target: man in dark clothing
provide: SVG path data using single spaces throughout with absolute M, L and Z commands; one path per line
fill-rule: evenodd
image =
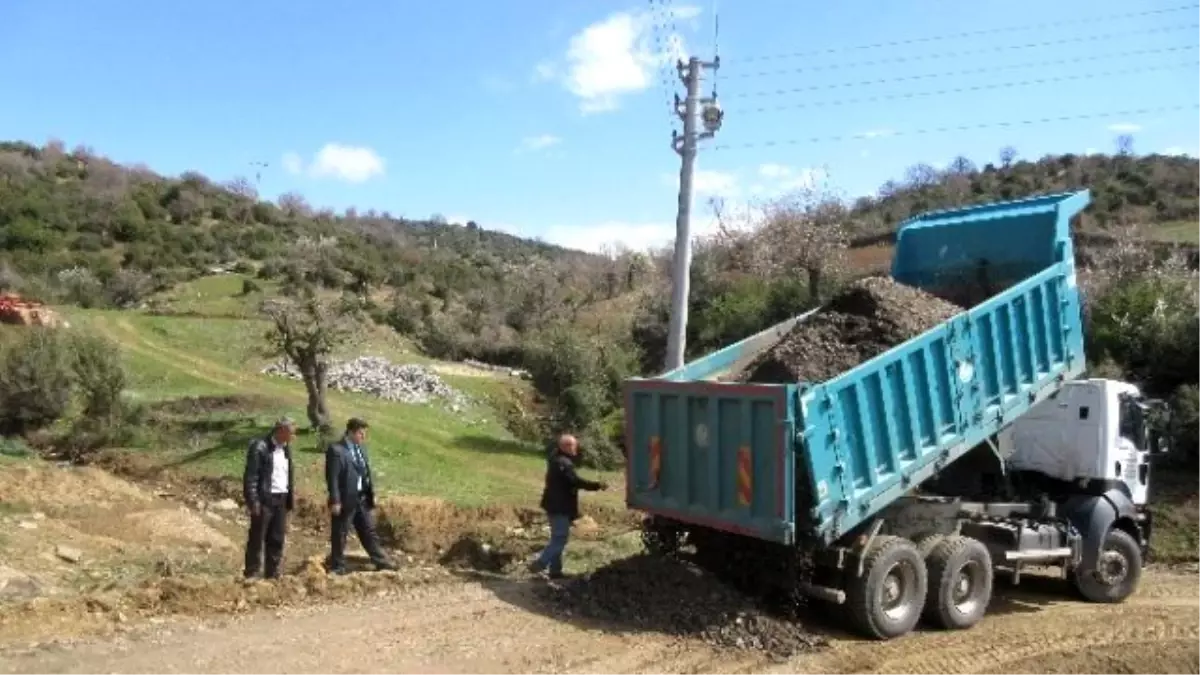
M 597 491 L 608 489 L 604 483 L 587 480 L 579 477 L 575 469 L 574 461 L 578 453 L 578 442 L 574 436 L 564 435 L 558 439 L 557 446 L 548 459 L 545 483 L 540 505 L 547 514 L 550 527 L 549 543 L 536 560 L 530 563 L 529 570 L 537 574 L 547 570 L 551 578 L 563 577 L 563 553 L 568 542 L 572 523 L 580 517 L 578 495 L 579 490 Z
M 270 434 L 252 441 L 249 445 L 246 457 L 243 480 L 244 498 L 250 518 L 250 524 L 244 563 L 244 577 L 251 578 L 256 577 L 263 562 L 265 545 L 265 577 L 279 578 L 286 535 L 288 514 L 294 507 L 294 474 L 290 445 L 295 429 L 294 422 L 285 416 L 275 423 Z
M 343 439 L 329 445 L 326 451 L 326 478 L 331 518 L 331 551 L 328 563 L 330 571 L 336 574 L 346 574 L 344 552 L 349 529 L 353 526 L 362 546 L 378 570 L 395 569 L 394 565 L 382 551 L 374 525 L 373 510 L 375 506 L 374 488 L 368 455 L 364 444 L 368 427 L 364 420 L 352 418 L 348 421 Z

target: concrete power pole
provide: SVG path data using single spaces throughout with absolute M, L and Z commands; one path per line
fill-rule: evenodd
M 680 77 L 686 86 L 686 99 L 681 102 L 675 97 L 676 112 L 683 120 L 683 136 L 673 131 L 672 138 L 673 147 L 681 157 L 681 163 L 673 267 L 673 284 L 665 369 L 669 371 L 683 366 L 686 347 L 686 336 L 690 279 L 691 251 L 690 219 L 693 196 L 693 179 L 698 141 L 712 137 L 719 128 L 723 115 L 714 96 L 703 100 L 700 96 L 701 77 L 704 70 L 719 68 L 719 56 L 711 62 L 704 62 L 693 56 L 686 64 L 679 62 L 677 68 Z M 701 122 L 706 130 L 698 133 L 697 122 Z

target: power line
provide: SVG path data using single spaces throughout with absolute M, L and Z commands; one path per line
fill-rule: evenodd
M 984 29 L 959 33 L 938 35 L 869 44 L 790 53 L 744 57 L 736 60 L 740 62 L 749 62 L 820 55 L 839 52 L 909 45 L 1017 31 L 1095 23 L 1112 20 L 1157 15 L 1192 9 L 1200 8 L 1200 3 L 1136 12 L 1096 16 L 1080 19 L 1075 19 L 1044 23 Z
M 649 0 L 652 17 L 652 32 L 655 43 L 656 54 L 660 55 L 660 58 L 668 53 L 667 39 L 663 37 L 666 22 L 665 15 L 665 0 Z M 669 124 L 673 127 L 676 119 L 675 108 L 672 94 L 673 90 L 666 62 L 659 64 L 659 81 L 663 88 Z
M 1080 57 L 986 67 L 956 71 L 948 71 L 847 82 L 791 88 L 730 94 L 725 98 L 742 98 L 783 95 L 793 93 L 848 88 L 927 79 L 979 74 L 1026 68 L 1032 68 L 1092 61 L 1120 56 L 1122 54 L 1109 54 Z M 1130 55 L 1138 52 L 1124 54 Z
M 887 136 L 912 136 L 951 132 L 1015 127 L 1113 117 L 1122 117 L 1194 109 L 1200 109 L 1200 103 L 1194 104 L 1169 106 L 1097 113 L 1082 114 L 1014 121 L 1006 121 L 968 125 L 956 125 L 905 131 L 888 132 Z M 880 136 L 874 132 L 861 134 L 839 135 L 783 140 L 771 140 L 756 142 L 733 144 L 723 144 L 711 146 L 713 150 L 724 150 L 797 145 L 813 143 L 868 139 Z
M 827 101 L 820 101 L 742 109 L 730 111 L 734 116 L 781 110 L 835 106 L 874 102 L 939 96 L 943 95 L 1020 87 L 1114 76 L 1138 74 L 1155 71 L 1184 68 L 1196 69 L 1200 64 L 1197 60 L 1180 63 L 1150 66 L 1121 70 L 1095 72 L 1055 77 L 1031 79 L 1009 82 L 986 84 L 921 92 L 909 92 Z
M 726 77 L 736 79 L 763 76 L 769 76 L 805 72 L 812 72 L 868 66 L 885 65 L 935 59 L 953 58 L 986 54 L 1004 51 L 1018 50 L 1100 40 L 1135 34 L 1154 33 L 1196 28 L 1196 25 L 1157 28 L 1149 30 L 1076 37 L 1057 40 L 994 47 L 986 49 L 936 53 L 908 56 L 896 56 L 878 59 L 843 63 L 839 63 L 744 73 L 735 73 Z M 1106 54 L 1101 58 L 1110 58 L 1121 54 Z M 1150 50 L 1146 52 L 1132 52 L 1132 54 L 1143 53 L 1153 53 L 1158 50 Z

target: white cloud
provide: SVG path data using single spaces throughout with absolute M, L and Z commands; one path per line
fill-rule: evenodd
M 1188 151 L 1183 148 L 1179 146 L 1172 146 L 1164 149 L 1161 153 L 1165 155 L 1182 156 L 1187 156 L 1189 155 Z
M 1089 147 L 1085 149 L 1085 155 L 1094 155 L 1098 153 L 1100 151 L 1096 148 L 1092 147 Z
M 1142 126 L 1135 123 L 1123 122 L 1121 123 L 1115 123 L 1108 126 L 1108 130 L 1117 133 L 1134 133 L 1142 130 Z
M 613 220 L 584 226 L 556 226 L 546 229 L 542 234 L 542 238 L 551 243 L 579 250 L 598 252 L 603 246 L 615 242 L 620 242 L 636 250 L 644 250 L 670 244 L 674 240 L 675 226 L 674 222 L 637 222 Z
M 881 128 L 879 129 L 874 129 L 863 132 L 857 135 L 861 138 L 865 138 L 870 139 L 886 137 L 893 135 L 896 131 L 886 128 Z
M 544 150 L 559 144 L 563 141 L 561 138 L 552 134 L 542 134 L 534 136 L 526 137 L 521 142 L 517 152 L 534 152 Z
M 776 163 L 766 163 L 758 166 L 758 174 L 771 183 L 770 187 L 763 188 L 759 193 L 780 193 L 792 190 L 815 187 L 817 183 L 826 177 L 826 171 L 821 168 L 811 168 L 807 167 L 797 168 Z
M 741 192 L 740 181 L 735 173 L 723 171 L 696 169 L 693 175 L 693 193 L 698 196 L 710 196 L 733 197 Z M 665 185 L 669 185 L 677 191 L 679 187 L 679 175 L 675 173 L 662 174 L 662 181 Z
M 558 79 L 565 88 L 579 99 L 580 108 L 585 114 L 612 111 L 619 107 L 621 97 L 648 89 L 652 84 L 654 70 L 683 57 L 686 52 L 682 37 L 677 33 L 666 36 L 661 50 L 654 39 L 654 18 L 648 11 L 616 12 L 603 20 L 589 25 L 569 39 L 562 69 L 551 62 L 538 63 L 534 72 L 535 81 Z M 672 14 L 677 20 L 697 17 L 701 9 L 692 6 L 673 7 Z
M 369 147 L 343 145 L 339 143 L 327 143 L 317 151 L 312 160 L 306 164 L 299 154 L 292 152 L 285 153 L 282 160 L 285 170 L 292 175 L 306 174 L 314 178 L 328 178 L 355 183 L 364 182 L 385 173 L 385 160 L 375 151 Z
M 694 181 L 695 201 L 693 205 L 691 230 L 693 238 L 707 236 L 717 231 L 717 220 L 708 203 L 707 197 L 725 197 L 723 209 L 728 214 L 736 214 L 737 218 L 752 216 L 758 209 L 751 198 L 772 198 L 793 190 L 816 186 L 827 177 L 826 169 L 818 167 L 794 167 L 776 163 L 759 165 L 752 171 L 696 170 Z M 674 221 L 634 221 L 614 219 L 588 225 L 561 225 L 544 230 L 543 237 L 548 241 L 575 249 L 596 251 L 605 244 L 618 241 L 636 250 L 672 245 L 676 229 Z M 678 174 L 662 174 L 662 183 L 678 189 Z M 755 175 L 754 180 L 743 183 L 742 176 Z
M 761 164 L 758 170 L 760 176 L 770 179 L 779 179 L 788 176 L 791 170 L 790 167 L 775 163 Z

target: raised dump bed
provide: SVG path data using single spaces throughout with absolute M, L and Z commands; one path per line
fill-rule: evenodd
M 896 281 L 936 295 L 964 307 L 952 317 L 865 362 L 822 380 L 766 383 L 715 381 L 733 379 L 806 322 L 817 321 L 824 308 L 808 312 L 653 379 L 632 379 L 625 384 L 628 506 L 670 519 L 780 543 L 806 542 L 832 544 L 1061 387 L 1084 369 L 1079 300 L 1069 220 L 1090 202 L 1086 191 L 930 213 L 905 222 L 899 230 L 891 274 Z

